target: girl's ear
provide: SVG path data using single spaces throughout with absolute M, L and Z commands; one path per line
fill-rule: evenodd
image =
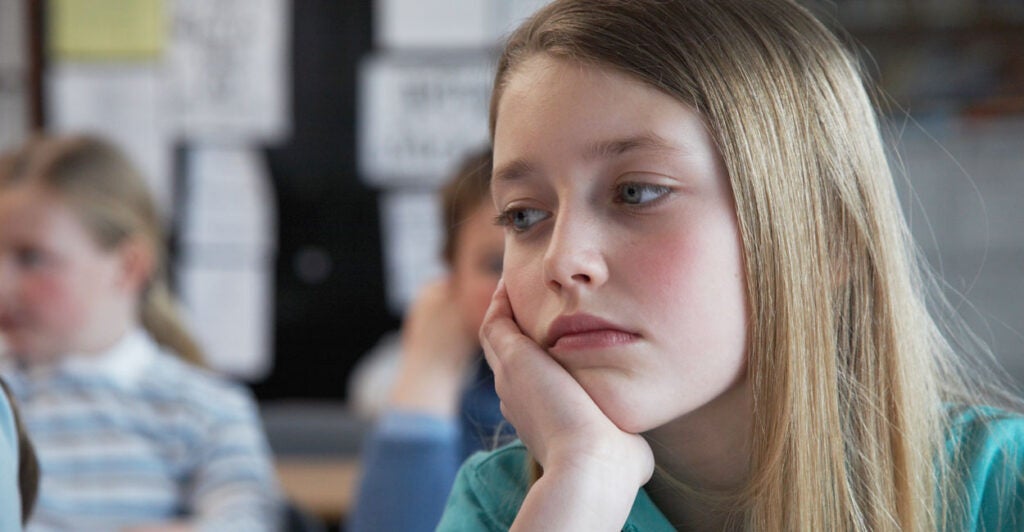
M 155 272 L 156 264 L 156 258 L 152 247 L 143 238 L 135 236 L 127 239 L 119 246 L 118 251 L 120 266 L 120 274 L 119 285 L 129 291 L 139 293 L 147 284 Z

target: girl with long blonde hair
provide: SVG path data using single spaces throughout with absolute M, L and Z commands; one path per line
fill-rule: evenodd
M 269 452 L 252 397 L 246 391 L 202 369 L 202 355 L 177 316 L 174 301 L 165 285 L 162 226 L 144 180 L 118 150 L 103 140 L 89 136 L 39 137 L 0 157 L 0 330 L 7 352 L 0 354 L 2 376 L 8 381 L 36 448 L 43 476 L 29 530 L 274 530 L 277 526 L 279 499 Z
M 929 313 L 925 282 L 896 196 L 877 121 L 856 61 L 831 32 L 803 8 L 790 0 L 556 0 L 522 24 L 509 38 L 498 65 L 491 105 L 494 164 L 492 195 L 507 233 L 503 276 L 480 334 L 505 414 L 523 441 L 468 460 L 454 486 L 440 530 L 951 530 L 1019 530 L 1024 526 L 1023 421 L 983 379 L 971 378 Z

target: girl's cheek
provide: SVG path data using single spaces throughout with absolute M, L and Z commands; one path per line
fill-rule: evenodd
M 83 321 L 83 306 L 76 296 L 73 290 L 57 279 L 41 279 L 26 288 L 25 299 L 29 309 L 37 319 L 45 322 L 47 326 L 63 329 L 73 328 Z
M 529 264 L 519 267 L 512 267 L 511 270 L 506 270 L 503 275 L 508 293 L 510 304 L 516 321 L 520 328 L 528 337 L 538 343 L 542 340 L 543 333 L 540 329 L 538 310 L 544 298 L 544 282 L 542 268 L 531 268 Z

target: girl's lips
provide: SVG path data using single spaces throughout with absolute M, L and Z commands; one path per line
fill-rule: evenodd
M 557 340 L 550 348 L 559 351 L 581 349 L 593 349 L 602 348 L 629 343 L 637 339 L 637 335 L 618 330 L 604 329 L 564 335 Z
M 607 347 L 631 342 L 639 338 L 638 334 L 623 327 L 598 317 L 585 314 L 575 314 L 556 318 L 549 327 L 544 343 L 545 348 L 572 349 Z

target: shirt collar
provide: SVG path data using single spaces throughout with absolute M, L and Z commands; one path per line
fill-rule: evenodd
M 122 337 L 117 343 L 105 352 L 94 354 L 73 354 L 65 358 L 62 365 L 63 372 L 70 375 L 91 376 L 108 379 L 122 387 L 129 388 L 134 387 L 140 380 L 144 370 L 157 355 L 159 348 L 153 339 L 141 328 L 135 328 Z

